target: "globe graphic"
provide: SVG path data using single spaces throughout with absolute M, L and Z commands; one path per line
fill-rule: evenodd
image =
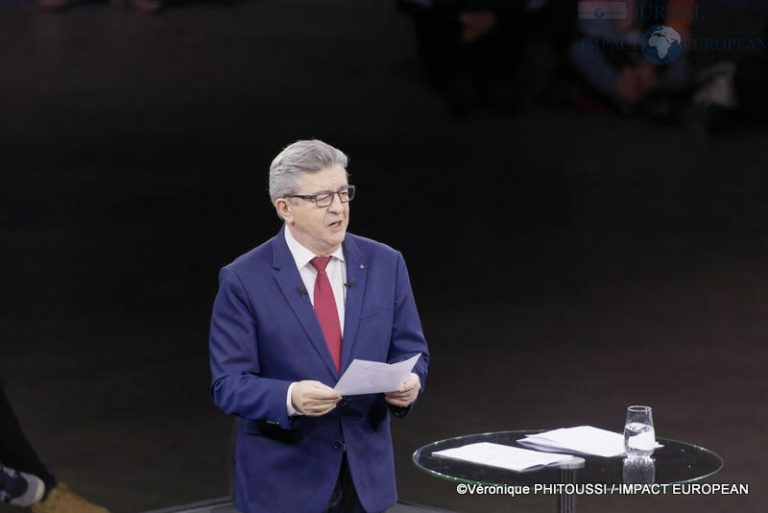
M 664 25 L 655 25 L 646 31 L 642 38 L 642 51 L 644 56 L 650 61 L 658 65 L 668 65 L 675 61 L 679 56 L 682 51 L 682 40 L 680 34 L 672 28 Z
M 603 17 L 605 14 L 604 10 L 600 8 L 596 8 L 593 13 L 595 18 L 599 19 L 603 18 Z

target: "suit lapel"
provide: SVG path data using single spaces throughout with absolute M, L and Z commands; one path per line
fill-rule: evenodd
M 342 346 L 342 353 L 341 368 L 343 372 L 352 360 L 353 349 L 357 339 L 357 332 L 360 319 L 367 278 L 367 265 L 364 260 L 364 256 L 353 239 L 348 234 L 343 244 L 344 253 L 346 261 L 346 282 L 353 285 L 347 287 L 345 306 L 345 322 Z
M 273 246 L 273 266 L 275 270 L 274 277 L 288 303 L 304 329 L 312 345 L 322 360 L 335 381 L 339 377 L 308 295 L 312 291 L 306 291 L 295 263 L 285 240 L 283 231 L 275 239 Z

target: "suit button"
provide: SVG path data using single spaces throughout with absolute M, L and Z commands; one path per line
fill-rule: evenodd
M 343 449 L 345 446 L 344 442 L 340 441 L 336 441 L 333 443 L 333 447 L 336 449 Z

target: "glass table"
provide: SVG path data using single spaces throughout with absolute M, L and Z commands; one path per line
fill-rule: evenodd
M 600 489 L 609 488 L 613 485 L 668 485 L 694 482 L 712 476 L 723 467 L 723 459 L 713 451 L 689 443 L 657 437 L 657 441 L 664 446 L 654 452 L 652 460 L 638 467 L 637 461 L 593 456 L 580 456 L 565 464 L 544 467 L 528 471 L 518 472 L 435 456 L 434 452 L 480 442 L 487 442 L 528 449 L 515 441 L 522 437 L 545 430 L 514 430 L 508 431 L 473 434 L 433 442 L 418 449 L 413 455 L 413 460 L 417 467 L 431 475 L 458 483 L 523 487 L 527 486 L 533 489 L 538 485 L 561 485 L 550 487 L 558 499 L 558 513 L 575 513 L 579 487 L 563 485 L 601 485 Z

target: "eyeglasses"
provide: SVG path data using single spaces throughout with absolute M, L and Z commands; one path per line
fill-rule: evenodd
M 300 195 L 298 194 L 284 195 L 283 198 L 298 198 L 314 202 L 318 208 L 325 208 L 331 206 L 337 194 L 341 202 L 346 203 L 352 201 L 355 195 L 355 185 L 349 185 L 336 191 L 323 191 L 313 195 Z

